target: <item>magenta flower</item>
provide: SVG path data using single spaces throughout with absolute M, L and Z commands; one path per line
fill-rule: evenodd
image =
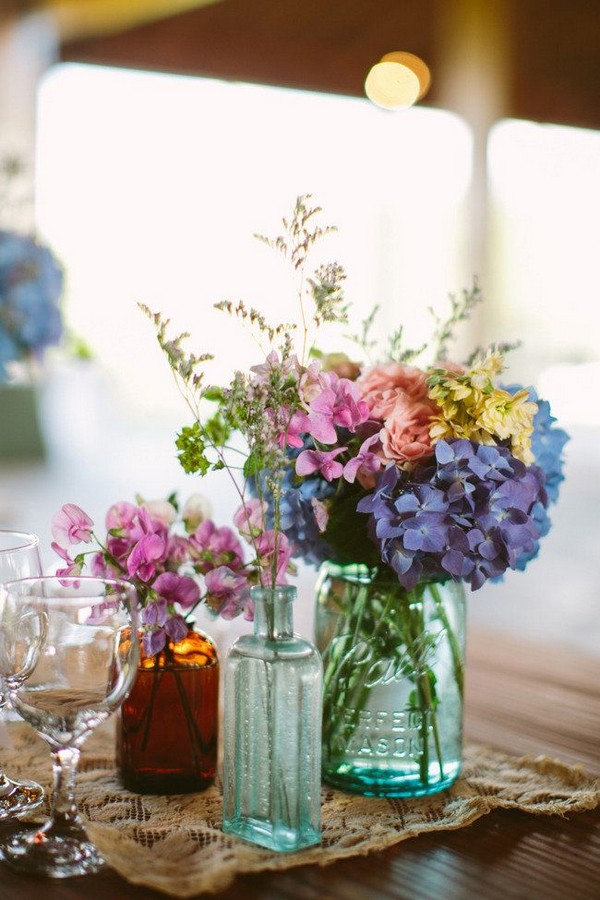
M 204 520 L 189 539 L 192 557 L 197 560 L 197 570 L 203 574 L 221 565 L 226 565 L 237 571 L 244 567 L 242 547 L 233 530 L 227 527 L 218 528 L 211 520 Z
M 179 535 L 173 535 L 168 538 L 167 563 L 169 570 L 176 570 L 190 558 L 190 545 L 186 538 Z
M 82 570 L 82 564 L 76 561 L 70 556 L 69 551 L 63 548 L 58 543 L 52 542 L 51 547 L 67 565 L 65 567 L 57 568 L 55 574 L 58 576 L 76 576 L 81 574 Z
M 296 473 L 301 476 L 309 475 L 318 472 L 329 482 L 341 476 L 345 467 L 334 458 L 348 449 L 346 446 L 330 451 L 306 450 L 300 453 L 296 461 Z
M 164 561 L 166 555 L 168 544 L 166 536 L 155 533 L 146 535 L 138 541 L 127 559 L 126 567 L 128 576 L 138 578 L 142 581 L 149 582 L 154 578 L 158 564 Z
M 164 572 L 157 577 L 153 584 L 153 588 L 162 599 L 166 600 L 170 604 L 178 603 L 182 608 L 188 609 L 194 605 L 199 601 L 200 593 L 197 583 L 190 576 L 181 576 L 173 572 Z
M 370 448 L 380 440 L 379 434 L 375 434 L 365 440 L 361 446 L 357 455 L 344 466 L 343 475 L 346 481 L 353 484 L 358 475 L 359 482 L 365 486 L 362 479 L 366 480 L 366 476 L 372 476 L 380 470 L 381 466 L 381 458 L 375 453 L 371 452 Z
M 51 525 L 52 535 L 56 543 L 63 545 L 72 544 L 77 544 L 82 542 L 89 543 L 92 538 L 93 521 L 80 507 L 74 504 L 69 503 L 64 505 L 58 513 L 53 517 Z
M 119 575 L 119 572 L 113 573 L 106 562 L 102 552 L 97 552 L 92 555 L 90 563 L 90 572 L 94 577 L 103 578 L 115 574 Z
M 105 523 L 107 531 L 116 531 L 128 533 L 133 529 L 136 518 L 139 512 L 139 508 L 128 502 L 122 501 L 112 505 L 106 514 Z
M 205 583 L 207 591 L 206 602 L 209 608 L 215 613 L 228 620 L 235 618 L 241 612 L 245 610 L 249 601 L 249 587 L 245 577 L 237 574 L 226 566 L 221 566 L 207 573 L 205 577 Z

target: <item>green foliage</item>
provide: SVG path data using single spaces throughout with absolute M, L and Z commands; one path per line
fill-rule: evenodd
M 243 474 L 245 479 L 258 475 L 264 469 L 264 460 L 258 452 L 254 451 L 249 454 L 244 463 Z
M 448 354 L 448 346 L 453 336 L 457 324 L 468 319 L 474 307 L 484 299 L 476 278 L 470 290 L 464 289 L 458 298 L 453 294 L 449 294 L 449 298 L 451 309 L 447 319 L 440 319 L 430 306 L 429 311 L 434 320 L 435 329 L 432 341 L 433 360 L 444 360 Z
M 329 518 L 326 529 L 322 536 L 323 540 L 333 548 L 334 552 L 332 558 L 339 564 L 361 563 L 370 567 L 381 565 L 381 558 L 377 547 L 370 539 L 367 530 L 368 516 L 357 514 L 356 507 L 359 500 L 364 494 L 359 485 L 347 485 L 343 486 L 343 493 L 335 497 L 328 507 L 329 513 Z
M 178 458 L 182 467 L 187 474 L 198 474 L 203 477 L 211 469 L 211 463 L 205 453 L 206 445 L 199 422 L 195 422 L 192 426 L 185 426 L 179 434 L 176 441 L 176 446 L 179 451 Z
M 231 426 L 226 420 L 219 409 L 210 419 L 205 422 L 203 431 L 208 440 L 216 447 L 223 447 L 226 443 L 231 433 Z
M 363 351 L 368 358 L 376 345 L 376 340 L 371 338 L 371 330 L 381 307 L 376 304 L 365 319 L 361 323 L 361 329 L 360 333 L 352 335 L 345 335 L 345 337 L 358 345 Z

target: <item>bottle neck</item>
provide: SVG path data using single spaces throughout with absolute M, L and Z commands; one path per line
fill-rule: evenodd
M 293 604 L 296 594 L 296 588 L 289 586 L 278 586 L 274 587 L 256 587 L 252 588 L 251 594 L 254 605 L 254 635 L 271 640 L 288 639 L 293 636 Z

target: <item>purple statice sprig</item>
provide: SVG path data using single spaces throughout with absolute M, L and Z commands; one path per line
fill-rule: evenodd
M 379 477 L 374 491 L 359 501 L 357 511 L 371 515 L 370 528 L 380 550 L 382 560 L 395 571 L 399 581 L 406 589 L 412 589 L 422 578 L 465 580 L 476 590 L 488 579 L 500 576 L 509 568 L 517 568 L 522 557 L 534 553 L 543 528 L 542 515 L 548 504 L 544 474 L 537 465 L 527 467 L 502 446 L 485 446 L 468 440 L 459 439 L 437 442 L 433 459 L 419 465 L 411 472 L 402 471 L 391 463 Z

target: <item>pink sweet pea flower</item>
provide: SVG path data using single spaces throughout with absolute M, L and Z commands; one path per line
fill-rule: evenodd
M 195 580 L 188 576 L 181 576 L 173 572 L 164 572 L 157 577 L 153 584 L 153 588 L 162 599 L 166 600 L 170 604 L 178 603 L 184 609 L 188 609 L 193 606 L 198 602 L 200 595 L 199 588 Z
M 250 367 L 250 371 L 254 374 L 254 383 L 269 382 L 272 371 L 279 370 L 284 374 L 288 375 L 293 373 L 297 375 L 300 371 L 299 363 L 295 354 L 280 362 L 278 353 L 273 350 L 267 355 L 265 363 Z
M 83 542 L 88 543 L 92 540 L 92 529 L 94 524 L 91 518 L 77 505 L 68 503 L 64 505 L 58 513 L 53 517 L 51 525 L 52 535 L 56 543 L 63 545 L 76 544 Z
M 219 615 L 223 618 L 229 620 L 234 618 L 246 609 L 249 599 L 249 587 L 245 577 L 234 572 L 228 566 L 221 566 L 206 574 L 205 583 L 207 591 L 206 600 L 207 605 L 214 613 Z
M 143 509 L 147 510 L 153 519 L 158 521 L 167 526 L 173 523 L 177 516 L 177 512 L 174 506 L 168 500 L 158 499 L 156 500 L 144 501 L 142 505 Z
M 179 535 L 172 535 L 168 540 L 168 545 L 166 565 L 171 570 L 176 570 L 190 558 L 190 548 L 188 540 L 184 537 Z
M 219 528 L 210 520 L 205 520 L 199 526 L 189 540 L 192 558 L 197 561 L 196 566 L 197 570 L 203 574 L 220 565 L 226 565 L 237 571 L 244 567 L 242 546 L 232 530 L 226 526 Z
M 315 520 L 315 521 L 320 532 L 322 533 L 326 530 L 329 517 L 329 511 L 324 503 L 316 498 L 311 498 L 311 504 Z
M 264 530 L 265 515 L 268 508 L 267 503 L 257 498 L 253 498 L 244 503 L 234 514 L 233 521 L 237 529 L 244 538 L 249 539 L 258 535 Z
M 113 573 L 106 562 L 102 553 L 101 552 L 97 552 L 92 555 L 90 562 L 90 572 L 93 577 L 103 578 L 115 574 L 122 574 L 121 572 Z
M 298 389 L 299 396 L 302 402 L 308 406 L 329 386 L 330 380 L 328 374 L 322 371 L 318 360 L 314 360 L 305 370 L 300 379 Z
M 204 496 L 198 493 L 194 493 L 189 497 L 184 506 L 182 512 L 182 519 L 184 523 L 186 531 L 190 533 L 194 532 L 201 523 L 210 517 L 212 512 L 210 503 Z
M 296 473 L 302 476 L 309 475 L 318 471 L 329 482 L 343 474 L 344 466 L 340 463 L 335 461 L 335 457 L 347 450 L 347 447 L 341 447 L 331 451 L 306 450 L 300 453 L 296 461 Z
M 67 563 L 66 567 L 57 568 L 55 574 L 58 576 L 63 576 L 67 577 L 80 575 L 83 567 L 81 563 L 75 562 L 70 555 L 68 550 L 64 549 L 56 542 L 51 543 L 51 547 L 60 557 L 63 561 Z
M 157 564 L 163 561 L 167 552 L 168 542 L 164 535 L 155 533 L 146 535 L 137 542 L 127 559 L 126 565 L 128 577 L 135 577 L 149 583 L 155 575 Z
M 358 475 L 360 484 L 362 484 L 361 477 L 373 475 L 381 469 L 381 458 L 369 449 L 374 445 L 380 441 L 379 434 L 375 434 L 365 440 L 361 446 L 357 455 L 344 466 L 343 475 L 346 481 L 353 484 Z
M 278 444 L 283 450 L 286 446 L 298 448 L 303 446 L 303 440 L 298 436 L 307 432 L 309 427 L 309 419 L 307 414 L 297 409 L 290 417 L 289 407 L 283 407 L 275 413 L 272 409 L 267 411 L 271 419 L 282 430 L 277 437 Z
M 270 586 L 273 582 L 272 566 L 275 549 L 275 533 L 272 529 L 260 535 L 255 543 L 258 559 L 258 563 L 261 568 L 261 580 L 263 585 Z M 286 573 L 292 553 L 287 536 L 280 532 L 277 539 L 277 554 L 275 584 L 286 584 Z
M 140 508 L 126 501 L 122 501 L 112 505 L 107 512 L 105 522 L 107 531 L 122 531 L 128 533 L 133 527 Z
M 308 416 L 308 426 L 307 431 L 317 440 L 322 443 L 331 444 L 337 440 L 336 426 L 342 427 L 352 432 L 369 418 L 369 407 L 362 399 L 354 382 L 339 377 L 333 372 L 328 374 L 329 386 L 318 396 L 311 403 Z

